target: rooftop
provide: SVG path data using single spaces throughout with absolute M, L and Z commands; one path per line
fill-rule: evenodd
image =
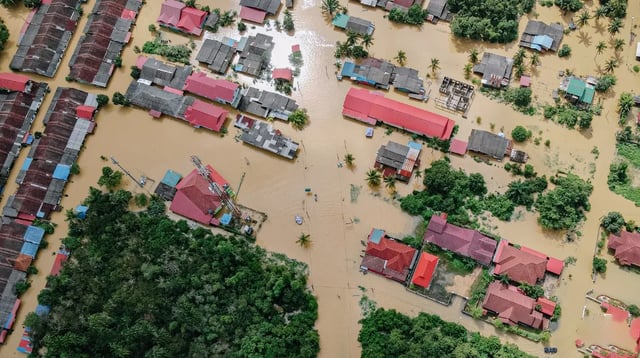
M 553 23 L 548 25 L 540 21 L 530 20 L 527 24 L 520 40 L 520 46 L 533 49 L 542 52 L 549 50 L 553 51 L 557 51 L 564 35 L 564 30 L 562 24 L 558 23 Z
M 389 278 L 401 282 L 406 281 L 410 269 L 413 265 L 417 257 L 417 250 L 391 239 L 387 238 L 383 231 L 381 236 L 377 230 L 373 229 L 369 236 L 364 258 L 362 259 L 361 267 Z
M 273 126 L 267 122 L 254 119 L 239 114 L 236 119 L 234 126 L 241 128 L 243 132 L 240 137 L 240 140 L 250 145 L 273 153 L 288 159 L 293 159 L 297 154 L 299 144 L 290 138 L 285 136 L 278 130 L 273 128 Z
M 482 307 L 497 314 L 499 319 L 505 324 L 514 325 L 523 324 L 538 329 L 546 329 L 548 326 L 548 319 L 543 316 L 543 313 L 535 310 L 535 300 L 519 292 L 517 288 L 513 286 L 505 285 L 499 281 L 494 281 L 488 286 Z
M 431 281 L 438 263 L 438 257 L 430 254 L 426 252 L 422 252 L 419 259 L 418 263 L 413 273 L 412 280 L 411 279 L 412 284 L 428 289 L 431 283 Z
M 177 191 L 173 200 L 170 206 L 170 210 L 177 214 L 185 217 L 205 225 L 209 225 L 217 212 L 221 210 L 223 205 L 220 197 L 209 189 L 209 183 L 199 173 L 197 169 L 193 169 L 185 178 L 180 181 L 176 187 Z M 221 176 L 209 165 L 206 166 L 212 174 L 211 179 L 221 186 L 228 184 L 224 179 L 220 180 Z
M 195 72 L 188 77 L 183 88 L 184 90 L 208 99 L 225 103 L 232 103 L 235 99 L 239 90 L 239 85 L 235 83 L 226 80 L 216 79 L 209 77 L 203 72 Z
M 617 235 L 611 234 L 608 238 L 607 248 L 614 251 L 614 255 L 619 264 L 627 266 L 632 265 L 640 267 L 640 233 L 635 232 L 631 233 L 627 231 L 622 231 Z
M 510 154 L 510 150 L 512 146 L 512 142 L 504 137 L 487 131 L 472 129 L 468 143 L 468 150 L 471 151 L 487 155 L 496 159 L 501 160 L 507 155 Z
M 544 278 L 546 270 L 547 261 L 545 257 L 532 254 L 528 252 L 519 249 L 509 244 L 508 240 L 502 239 L 499 244 L 493 260 L 495 267 L 493 273 L 496 275 L 506 275 L 512 280 L 521 283 L 526 283 L 530 285 L 535 285 Z
M 241 6 L 261 10 L 269 14 L 274 15 L 277 13 L 279 8 L 281 4 L 281 0 L 241 0 L 240 3 Z
M 473 72 L 480 74 L 483 76 L 481 81 L 483 85 L 491 87 L 500 88 L 508 85 L 511 77 L 513 66 L 513 60 L 500 55 L 487 52 L 484 52 L 480 63 L 473 66 Z
M 225 44 L 219 41 L 211 39 L 205 39 L 196 57 L 197 61 L 208 64 L 208 68 L 217 73 L 223 74 L 226 73 L 231 64 L 236 50 L 232 47 Z

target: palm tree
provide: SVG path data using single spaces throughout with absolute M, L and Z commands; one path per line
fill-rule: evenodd
M 530 65 L 534 67 L 540 64 L 540 60 L 539 55 L 538 53 L 533 53 L 530 59 Z
M 470 51 L 469 56 L 469 60 L 472 64 L 476 64 L 478 62 L 479 58 L 479 54 L 477 49 L 474 48 Z
M 395 190 L 396 179 L 394 175 L 390 175 L 385 177 L 384 176 L 385 187 L 392 190 L 392 191 L 396 191 Z
M 622 39 L 615 39 L 613 45 L 614 51 L 621 51 L 623 48 L 625 44 L 625 41 Z
M 586 9 L 584 9 L 579 15 L 577 22 L 577 25 L 581 27 L 582 27 L 588 24 L 588 22 L 591 18 L 591 17 L 588 10 Z
M 620 119 L 626 119 L 627 116 L 631 109 L 634 104 L 633 96 L 629 93 L 622 93 L 619 99 L 618 106 L 618 111 L 620 114 Z
M 407 58 L 406 54 L 403 50 L 399 50 L 397 54 L 394 58 L 394 59 L 400 66 L 404 66 L 405 62 L 406 64 Z
M 375 169 L 370 169 L 366 174 L 366 180 L 370 186 L 378 187 L 381 183 L 381 175 L 379 171 Z
M 600 41 L 596 46 L 596 56 L 602 54 L 605 49 L 607 49 L 607 46 L 605 42 L 604 41 Z
M 439 59 L 435 58 L 431 58 L 429 67 L 433 75 L 436 71 L 440 69 L 439 63 Z
M 601 6 L 594 12 L 594 18 L 598 23 L 598 20 L 606 16 L 606 10 L 605 8 Z
M 515 66 L 515 75 L 517 79 L 521 78 L 525 71 L 525 68 L 523 64 L 521 63 L 520 63 Z
M 323 13 L 330 15 L 331 17 L 339 10 L 341 6 L 340 5 L 339 0 L 323 0 L 322 3 L 321 8 Z
M 301 233 L 301 234 L 296 241 L 300 246 L 304 248 L 308 248 L 310 246 L 311 242 L 310 236 L 309 234 Z
M 617 59 L 613 58 L 610 59 L 605 62 L 604 72 L 612 72 L 618 67 L 618 63 Z
M 351 30 L 348 30 L 347 33 L 347 38 L 346 42 L 347 46 L 351 47 L 351 46 L 355 45 L 359 37 L 359 34 Z
M 415 175 L 416 178 L 422 178 L 423 175 L 423 171 L 421 170 L 417 170 L 414 175 Z
M 373 38 L 371 34 L 363 34 L 361 38 L 361 43 L 367 50 L 373 43 Z
M 612 36 L 620 32 L 620 30 L 622 26 L 622 21 L 618 18 L 614 18 L 616 19 L 612 19 L 609 24 L 607 29 L 610 34 Z
M 354 161 L 355 161 L 355 157 L 350 153 L 346 153 L 344 156 L 344 161 L 348 167 L 353 167 Z
M 472 65 L 471 63 L 467 63 L 464 67 L 464 73 L 465 79 L 469 79 L 470 75 L 472 71 Z
M 514 66 L 515 65 L 522 64 L 524 59 L 526 58 L 526 53 L 524 49 L 522 48 L 520 48 L 513 57 Z

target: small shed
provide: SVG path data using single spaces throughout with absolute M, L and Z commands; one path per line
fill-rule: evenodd
M 453 138 L 455 139 L 452 139 L 449 147 L 449 152 L 455 154 L 463 156 L 466 154 L 468 143 L 464 141 L 457 139 Z
M 531 77 L 530 77 L 526 75 L 522 75 L 520 79 L 520 87 L 524 87 L 526 88 L 530 87 L 531 81 Z
M 182 175 L 170 169 L 168 169 L 161 181 L 163 183 L 171 187 L 175 187 L 182 178 Z
M 77 218 L 81 219 L 85 219 L 87 214 L 88 208 L 88 206 L 80 205 L 78 205 L 75 209 L 75 214 Z
M 279 80 L 283 81 L 292 82 L 293 78 L 293 73 L 291 69 L 287 68 L 277 68 L 279 69 L 274 69 L 272 72 L 272 78 L 275 80 Z

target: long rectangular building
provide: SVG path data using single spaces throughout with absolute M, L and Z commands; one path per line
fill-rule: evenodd
M 375 125 L 379 122 L 413 133 L 430 137 L 434 137 L 443 140 L 447 140 L 451 137 L 455 123 L 456 122 L 448 118 L 410 105 L 384 97 L 383 93 L 376 93 L 363 89 L 355 88 L 351 88 L 348 93 L 344 101 L 342 114 L 346 117 L 370 124 Z

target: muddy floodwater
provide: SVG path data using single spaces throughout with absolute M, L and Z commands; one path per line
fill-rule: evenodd
M 320 0 L 294 0 L 295 33 L 289 34 L 265 26 L 249 26 L 247 34 L 262 32 L 274 36 L 276 44 L 272 60 L 273 67 L 287 67 L 291 44 L 300 44 L 304 62 L 292 95 L 310 114 L 310 125 L 298 132 L 286 123 L 276 121 L 273 125 L 302 144 L 295 162 L 280 159 L 234 140 L 237 131 L 230 123 L 236 112 L 230 110 L 227 135 L 221 136 L 170 118 L 153 119 L 141 109 L 110 105 L 99 111 L 96 132 L 88 137 L 78 162 L 81 172 L 68 184 L 62 204 L 66 209 L 74 207 L 86 196 L 89 186 L 96 185 L 101 167 L 110 163 L 100 158 L 113 156 L 136 177 L 144 175 L 150 179 L 143 190 L 126 177 L 123 184 L 131 191 L 151 193 L 168 168 L 186 175 L 193 168 L 188 156 L 195 154 L 218 170 L 235 188 L 245 176 L 237 198 L 241 204 L 269 214 L 257 237 L 257 244 L 308 263 L 310 270 L 309 284 L 319 301 L 320 357 L 359 357 L 358 331 L 361 314 L 358 302 L 364 293 L 382 307 L 393 308 L 412 316 L 427 311 L 486 335 L 496 335 L 530 353 L 543 356 L 543 345 L 497 331 L 491 326 L 460 314 L 460 299 L 448 308 L 408 292 L 401 285 L 375 275 L 362 275 L 358 270 L 364 242 L 372 227 L 382 228 L 395 237 L 411 235 L 418 221 L 402 212 L 385 187 L 374 191 L 365 184 L 365 172 L 372 167 L 378 147 L 390 140 L 405 143 L 409 135 L 377 129 L 373 138 L 365 139 L 365 125 L 341 117 L 342 102 L 352 83 L 335 79 L 334 42 L 345 39 L 345 34 L 334 29 L 320 10 Z M 473 128 L 509 132 L 520 123 L 551 145 L 516 145 L 530 154 L 530 160 L 539 174 L 554 175 L 557 170 L 572 171 L 593 182 L 592 207 L 576 241 L 567 242 L 564 235 L 540 230 L 535 213 L 521 212 L 510 222 L 491 221 L 492 231 L 502 237 L 562 259 L 572 255 L 578 262 L 566 268 L 555 290 L 562 308 L 562 317 L 548 344 L 558 347 L 562 357 L 580 356 L 572 343 L 579 337 L 588 344 L 615 345 L 632 350 L 634 343 L 625 324 L 614 322 L 591 303 L 586 317 L 582 316 L 587 290 L 604 293 L 630 303 L 640 304 L 640 276 L 610 263 L 606 274 L 592 281 L 591 261 L 598 236 L 598 220 L 609 211 L 618 210 L 628 219 L 638 220 L 638 210 L 632 203 L 608 191 L 606 182 L 609 164 L 613 159 L 617 125 L 616 100 L 620 92 L 637 90 L 640 77 L 630 69 L 635 63 L 635 41 L 621 52 L 621 66 L 614 71 L 619 83 L 603 99 L 603 115 L 594 117 L 591 130 L 579 133 L 543 119 L 541 115 L 525 116 L 478 93 L 465 120 L 460 114 L 443 111 L 432 101 L 411 104 L 453 118 L 460 127 L 457 137 L 465 139 Z M 426 24 L 420 28 L 394 25 L 384 18 L 385 12 L 361 6 L 357 1 L 342 1 L 350 14 L 374 21 L 376 28 L 370 55 L 391 60 L 400 49 L 407 53 L 407 66 L 417 69 L 426 77 L 431 57 L 440 59 L 440 67 L 429 88 L 434 96 L 444 75 L 461 80 L 470 49 L 486 50 L 511 57 L 518 48 L 516 42 L 504 45 L 455 40 L 447 23 Z M 614 54 L 612 48 L 595 57 L 595 43 L 609 40 L 605 20 L 594 21 L 563 38 L 573 51 L 569 58 L 561 59 L 552 53 L 541 55 L 541 65 L 529 70 L 536 102 L 552 102 L 551 93 L 559 84 L 558 70 L 569 69 L 580 75 L 597 74 L 595 69 Z M 57 86 L 73 86 L 95 93 L 124 92 L 130 82 L 129 67 L 135 64 L 134 44 L 140 47 L 152 37 L 147 26 L 156 22 L 162 1 L 150 0 L 141 9 L 131 42 L 123 52 L 123 67 L 117 70 L 106 90 L 65 82 L 69 60 L 95 0 L 83 4 L 84 14 L 54 80 L 31 75 L 34 79 L 48 81 L 54 91 Z M 40 251 L 35 265 L 41 273 L 32 278 L 32 287 L 24 296 L 13 334 L 0 349 L 0 357 L 21 356 L 16 350 L 26 314 L 35 309 L 37 296 L 53 263 L 53 255 L 66 231 L 63 213 L 54 213 L 52 219 L 58 226 L 48 248 Z M 451 158 L 454 166 L 485 175 L 490 191 L 503 191 L 512 178 L 499 163 L 478 163 L 469 156 Z M 19 6 L 14 10 L 0 9 L 0 15 L 8 25 L 12 34 L 0 58 L 0 70 L 7 71 L 27 11 Z M 522 30 L 528 18 L 567 24 L 570 17 L 562 17 L 558 9 L 538 6 L 519 23 Z M 200 5 L 240 11 L 236 1 L 199 1 Z M 396 185 L 401 196 L 423 187 L 414 179 L 410 183 Z M 53 96 L 48 94 L 32 130 L 41 130 L 44 113 Z M 312 245 L 304 250 L 295 241 L 302 231 L 311 235 Z M 189 42 L 187 36 L 160 30 L 173 44 Z M 443 154 L 427 148 L 422 154 L 423 167 Z M 337 165 L 347 151 L 355 156 L 354 169 Z M 238 76 L 239 82 L 270 89 L 269 83 Z M 223 35 L 239 37 L 236 27 L 207 35 L 218 39 Z M 628 40 L 632 24 L 630 15 L 618 37 Z M 1 205 L 16 188 L 14 170 Z M 640 2 L 630 0 L 628 14 L 640 14 Z M 411 101 L 405 96 L 391 91 L 385 95 L 404 102 Z M 293 222 L 296 214 L 305 217 L 302 227 Z M 315 202 L 303 189 L 310 188 L 319 198 Z M 586 7 L 593 10 L 597 3 L 589 1 Z M 356 200 L 352 200 L 352 190 L 359 191 Z M 27 155 L 23 150 L 18 166 Z M 599 156 L 590 153 L 597 146 Z

